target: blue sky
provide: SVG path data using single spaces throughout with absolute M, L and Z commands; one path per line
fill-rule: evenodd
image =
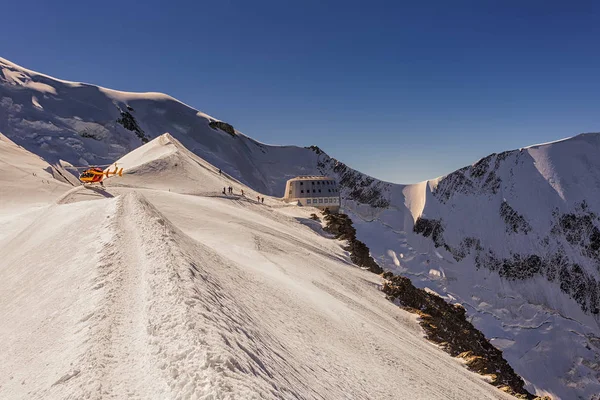
M 600 1 L 498 1 L 494 0 L 450 1 L 239 1 L 103 1 L 99 2 L 31 0 L 25 6 L 15 1 L 3 4 L 0 55 L 25 67 L 63 79 L 87 82 L 125 91 L 163 91 L 202 111 L 226 121 L 248 135 L 266 143 L 307 145 L 316 144 L 333 156 L 368 174 L 397 183 L 411 183 L 448 173 L 491 153 L 562 138 L 583 132 L 600 131 Z

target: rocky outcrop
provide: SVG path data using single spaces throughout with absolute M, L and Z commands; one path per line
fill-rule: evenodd
M 209 122 L 209 126 L 213 129 L 218 129 L 223 131 L 229 134 L 233 137 L 237 136 L 236 135 L 235 130 L 232 125 L 229 124 L 225 122 L 213 120 Z
M 149 140 L 148 136 L 144 132 L 128 109 L 128 111 L 121 111 L 121 117 L 117 119 L 117 123 L 121 124 L 125 129 L 135 132 L 138 137 L 143 143 L 147 143 Z M 133 109 L 130 110 L 133 111 Z
M 526 221 L 524 217 L 518 213 L 505 201 L 502 201 L 500 208 L 500 215 L 504 221 L 506 225 L 506 233 L 521 233 L 526 234 L 532 230 L 530 224 Z
M 420 234 L 425 237 L 431 237 L 436 247 L 447 247 L 443 237 L 444 232 L 444 228 L 441 220 L 435 219 L 427 219 L 422 217 L 418 217 L 414 225 L 413 230 L 415 233 Z
M 78 132 L 81 137 L 86 138 L 93 139 L 98 141 L 102 140 L 102 137 L 93 133 L 94 132 L 86 131 L 81 131 L 83 132 Z
M 477 268 L 485 268 L 496 272 L 502 277 L 509 280 L 522 280 L 532 278 L 539 275 L 544 276 L 548 281 L 557 283 L 562 291 L 578 303 L 583 311 L 596 315 L 600 314 L 600 283 L 577 263 L 573 263 L 564 255 L 564 251 L 559 248 L 557 252 L 542 256 L 535 254 L 524 255 L 520 254 L 514 254 L 509 258 L 501 258 L 496 256 L 492 250 L 485 252 L 478 252 L 475 258 Z
M 491 344 L 485 337 L 482 332 L 478 330 L 467 320 L 466 311 L 461 305 L 448 303 L 442 298 L 436 295 L 415 287 L 409 279 L 386 272 L 371 257 L 369 248 L 362 242 L 356 239 L 356 231 L 350 218 L 345 214 L 334 214 L 327 211 L 323 212 L 325 224 L 324 230 L 340 240 L 346 240 L 349 244 L 344 248 L 351 253 L 351 259 L 353 263 L 374 273 L 381 274 L 384 280 L 382 290 L 388 299 L 407 310 L 420 316 L 419 322 L 426 334 L 428 339 L 437 344 L 453 356 L 463 358 L 468 368 L 491 379 L 490 383 L 519 398 L 526 399 L 539 399 L 524 389 L 524 380 L 513 369 L 503 357 L 502 352 Z M 440 238 L 443 234 L 443 228 L 439 220 L 429 220 L 421 218 L 417 229 L 430 237 Z M 480 249 L 480 243 L 476 238 L 465 240 L 463 246 L 469 249 L 473 248 Z M 311 219 L 318 220 L 317 214 L 312 214 Z
M 318 155 L 324 154 L 324 153 L 319 147 L 315 145 L 310 145 L 312 146 L 305 147 L 305 148 L 313 151 Z
M 578 303 L 583 311 L 596 315 L 600 315 L 600 282 L 590 273 L 585 271 L 580 264 L 569 259 L 566 255 L 565 245 L 578 250 L 581 256 L 587 258 L 600 272 L 600 231 L 594 223 L 600 223 L 600 219 L 596 214 L 589 211 L 587 204 L 584 202 L 576 206 L 576 211 L 572 213 L 562 214 L 555 210 L 554 215 L 555 221 L 549 235 L 540 241 L 541 249 L 538 253 L 511 253 L 509 257 L 499 257 L 493 249 L 485 249 L 478 238 L 469 236 L 463 238 L 458 245 L 449 244 L 444 235 L 444 225 L 441 219 L 418 218 L 413 229 L 415 233 L 431 238 L 436 247 L 442 247 L 452 254 L 456 261 L 460 261 L 473 253 L 476 269 L 484 268 L 497 273 L 502 277 L 509 280 L 524 280 L 539 276 L 545 277 L 548 281 L 557 283 L 562 291 Z M 519 233 L 526 235 L 532 231 L 530 224 L 505 201 L 500 206 L 500 215 L 506 223 L 506 233 L 510 235 Z
M 458 304 L 450 304 L 440 297 L 436 295 L 415 287 L 409 279 L 387 272 L 383 274 L 384 282 L 382 290 L 390 301 L 395 302 L 409 311 L 416 313 L 420 316 L 420 324 L 423 328 L 428 339 L 438 344 L 450 354 L 464 359 L 468 368 L 476 372 L 490 377 L 492 384 L 520 398 L 531 399 L 537 398 L 524 388 L 524 382 L 503 357 L 502 352 L 489 343 L 485 336 L 468 321 L 464 307 Z
M 466 257 L 473 250 L 479 251 L 479 252 L 483 250 L 480 240 L 478 238 L 470 237 L 465 237 L 460 243 L 458 247 L 450 247 L 447 243 L 444 247 L 453 255 L 453 257 L 456 261 L 460 261 Z
M 326 175 L 336 175 L 339 186 L 343 189 L 344 198 L 354 201 L 360 204 L 365 204 L 377 209 L 384 209 L 390 207 L 390 201 L 386 197 L 384 193 L 389 188 L 389 184 L 384 183 L 350 168 L 345 164 L 335 159 L 330 157 L 317 146 L 306 147 L 320 156 L 317 166 L 321 174 Z
M 598 269 L 600 272 L 600 231 L 593 222 L 600 223 L 600 218 L 594 213 L 589 211 L 587 203 L 584 201 L 576 206 L 574 213 L 569 213 L 560 215 L 558 210 L 553 211 L 556 221 L 551 231 L 552 235 L 563 236 L 568 243 L 577 248 L 580 249 L 581 255 L 598 261 Z
M 497 171 L 501 163 L 510 155 L 519 152 L 513 151 L 509 151 L 498 154 L 494 153 L 480 160 L 471 166 L 462 168 L 442 178 L 436 187 L 433 191 L 434 196 L 442 203 L 448 202 L 452 197 L 458 193 L 469 195 L 486 195 L 490 196 L 498 193 L 503 182 L 497 174 Z
M 335 214 L 325 210 L 323 214 L 326 225 L 323 229 L 327 232 L 333 234 L 336 239 L 345 240 L 349 243 L 345 246 L 345 250 L 350 252 L 350 256 L 353 263 L 374 273 L 382 273 L 383 269 L 377 264 L 370 254 L 370 249 L 361 241 L 356 238 L 356 230 L 353 226 L 351 219 L 345 214 Z

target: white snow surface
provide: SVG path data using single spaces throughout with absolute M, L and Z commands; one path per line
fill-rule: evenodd
M 261 144 L 237 131 L 235 136 L 209 126 L 209 122 L 216 119 L 163 94 L 120 92 L 87 84 L 62 81 L 26 69 L 0 58 L 0 131 L 18 145 L 36 154 L 58 169 L 67 162 L 76 165 L 116 163 L 127 171 L 123 178 L 108 180 L 114 191 L 134 186 L 152 203 L 149 193 L 177 193 L 205 198 L 219 194 L 224 187 L 232 185 L 238 194 L 243 186 L 249 200 L 265 195 L 265 204 L 281 213 L 307 211 L 297 207 L 283 208 L 277 198 L 282 196 L 286 180 L 299 175 L 328 175 L 340 180 L 343 210 L 355 221 L 358 238 L 366 243 L 381 266 L 409 277 L 416 286 L 433 290 L 449 301 L 463 304 L 474 325 L 503 350 L 506 360 L 527 381 L 527 389 L 540 395 L 549 394 L 558 399 L 589 398 L 600 392 L 600 329 L 597 316 L 585 311 L 556 283 L 539 276 L 523 280 L 508 280 L 487 269 L 477 269 L 473 253 L 458 261 L 443 247 L 436 248 L 431 239 L 412 233 L 417 217 L 444 220 L 446 242 L 456 248 L 466 236 L 479 238 L 483 248 L 501 258 L 509 258 L 514 255 L 549 254 L 563 245 L 568 261 L 578 264 L 593 279 L 600 280 L 597 262 L 586 258 L 562 239 L 544 241 L 553 225 L 553 212 L 570 213 L 585 199 L 591 212 L 600 216 L 600 134 L 586 134 L 493 156 L 481 182 L 492 177 L 490 170 L 501 180 L 496 193 L 476 188 L 467 194 L 452 186 L 452 195 L 444 204 L 434 194 L 448 176 L 412 185 L 400 185 L 383 182 L 355 171 L 316 149 Z M 498 210 L 504 201 L 527 220 L 532 230 L 529 234 L 508 232 Z M 141 140 L 115 121 L 128 109 L 148 138 L 160 138 L 164 143 L 141 147 Z M 1 204 L 44 203 L 33 194 L 30 200 L 0 200 Z M 95 192 L 78 190 L 68 195 L 76 198 L 93 196 Z M 368 199 L 383 199 L 388 203 L 383 207 Z M 223 175 L 204 172 L 222 168 Z M 473 166 L 464 173 L 469 177 Z
M 319 224 L 307 218 L 314 210 L 285 204 L 268 196 L 262 204 L 253 199 L 256 192 L 218 173 L 217 169 L 189 152 L 173 137 L 165 134 L 117 161 L 131 168 L 132 173 L 106 180 L 106 190 L 63 184 L 43 174 L 48 164 L 3 138 L 0 142 L 1 168 L 18 165 L 23 175 L 14 180 L 9 173 L 1 173 L 0 242 L 0 399 L 104 399 L 108 398 L 179 399 L 507 399 L 511 398 L 468 370 L 460 362 L 425 340 L 415 317 L 387 301 L 379 289 L 381 277 L 354 267 L 340 243 L 325 236 Z M 220 186 L 235 185 L 236 194 L 225 196 L 216 191 L 197 192 L 197 186 L 209 183 Z M 189 178 L 187 187 L 176 177 Z M 39 179 L 50 179 L 46 188 Z

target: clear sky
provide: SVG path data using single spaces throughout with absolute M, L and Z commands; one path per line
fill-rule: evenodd
M 400 183 L 411 183 L 448 173 L 491 153 L 562 138 L 583 132 L 600 131 L 600 1 L 529 0 L 343 1 L 248 1 L 62 1 L 31 0 L 25 3 L 10 0 L 1 5 L 0 55 L 25 67 L 63 79 L 82 81 L 120 90 L 165 92 L 198 109 L 234 125 L 239 131 L 269 144 L 316 145 L 355 168 L 379 178 Z

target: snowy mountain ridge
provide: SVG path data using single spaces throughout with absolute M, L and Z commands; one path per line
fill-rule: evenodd
M 338 242 L 326 236 L 319 224 L 309 218 L 312 209 L 288 205 L 273 196 L 258 202 L 252 189 L 224 176 L 166 134 L 129 153 L 118 161 L 136 172 L 106 179 L 105 188 L 73 186 L 51 179 L 42 160 L 0 135 L 0 169 L 4 172 L 18 162 L 22 174 L 14 179 L 3 173 L 0 183 L 13 182 L 10 192 L 3 192 L 0 213 L 0 328 L 0 397 L 17 399 L 80 398 L 283 399 L 343 399 L 448 398 L 507 399 L 511 398 L 425 340 L 415 317 L 386 300 L 380 289 L 381 277 L 355 267 Z M 190 194 L 198 184 L 236 185 L 236 194 L 224 195 L 218 191 Z M 187 173 L 197 178 L 185 187 L 172 179 Z
M 69 83 L 30 71 L 0 59 L 0 130 L 15 142 L 56 166 L 61 159 L 76 165 L 110 163 L 166 131 L 198 158 L 221 169 L 227 176 L 259 193 L 281 197 L 286 180 L 297 175 L 326 174 L 340 181 L 344 208 L 355 221 L 358 238 L 367 244 L 382 267 L 410 277 L 414 284 L 436 292 L 449 301 L 463 303 L 475 326 L 504 351 L 505 358 L 526 381 L 529 391 L 561 398 L 589 398 L 600 391 L 600 362 L 598 314 L 599 271 L 597 261 L 600 205 L 597 201 L 600 189 L 600 134 L 586 134 L 559 141 L 486 156 L 472 165 L 436 179 L 412 185 L 398 185 L 377 180 L 359 172 L 327 155 L 319 147 L 273 146 L 260 143 L 235 130 L 228 133 L 213 123 L 214 119 L 166 95 L 124 93 L 85 84 Z M 221 190 L 218 180 L 202 178 L 193 191 Z M 190 159 L 181 166 L 183 175 L 197 160 Z M 177 190 L 191 190 L 182 179 Z M 177 168 L 168 158 L 161 161 Z

